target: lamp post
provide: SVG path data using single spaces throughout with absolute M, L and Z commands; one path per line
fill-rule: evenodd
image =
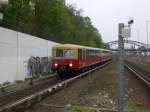
M 119 23 L 119 30 L 118 34 L 119 32 L 118 39 L 118 46 L 119 44 L 118 53 L 118 74 L 119 90 L 119 100 L 118 102 L 119 106 L 118 108 L 119 112 L 124 112 L 125 104 L 125 100 L 124 102 L 125 98 L 125 88 L 124 73 L 124 38 L 126 37 L 130 37 L 131 31 L 130 33 L 130 29 L 131 23 L 132 25 L 134 21 L 132 20 L 129 21 L 127 26 L 124 25 L 124 23 Z

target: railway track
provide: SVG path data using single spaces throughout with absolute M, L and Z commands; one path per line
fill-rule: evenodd
M 3 86 L 0 87 L 0 91 L 1 89 L 0 94 L 0 98 L 8 95 L 16 92 L 21 89 L 22 90 L 24 90 L 28 88 L 29 86 L 30 88 L 30 81 L 31 80 L 27 81 L 23 83 L 23 82 L 18 84 L 16 83 L 10 84 Z M 43 82 L 50 79 L 50 78 L 57 77 L 57 74 L 52 74 L 50 75 L 41 77 L 41 78 L 33 80 L 34 86 L 41 83 L 42 82 Z
M 12 94 L 8 94 L 4 96 L 1 96 L 0 99 L 0 112 L 7 112 L 15 110 L 19 108 L 20 108 L 21 105 L 23 105 L 23 108 L 31 106 L 33 102 L 35 103 L 41 100 L 48 95 L 50 95 L 55 92 L 56 92 L 61 89 L 62 89 L 68 85 L 66 84 L 69 84 L 78 79 L 87 75 L 92 72 L 109 64 L 112 61 L 109 61 L 95 68 L 85 72 L 81 74 L 74 77 L 72 77 L 68 79 L 61 79 L 57 77 L 54 77 L 49 80 L 47 80 L 41 83 L 37 84 L 25 89 L 11 93 Z
M 24 99 L 28 99 L 27 97 L 37 93 L 38 92 L 42 91 L 42 90 L 47 88 L 49 85 L 49 87 L 55 85 L 55 84 L 60 82 L 64 80 L 65 79 L 60 79 L 57 77 L 53 77 L 55 78 L 52 78 L 48 80 L 46 80 L 38 84 L 36 84 L 27 88 L 20 90 L 9 93 L 4 95 L 0 97 L 0 102 L 1 100 L 0 105 L 0 112 L 3 110 L 4 111 L 5 109 L 5 111 L 10 108 L 15 106 L 16 105 L 26 102 L 25 101 Z
M 149 87 L 150 87 L 150 73 L 142 69 L 135 64 L 134 64 L 131 62 L 126 60 L 125 63 L 125 67 L 133 73 L 141 80 L 143 81 L 143 83 Z

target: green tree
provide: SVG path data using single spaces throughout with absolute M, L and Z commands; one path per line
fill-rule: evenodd
M 10 0 L 8 5 L 4 11 L 4 17 L 3 26 L 11 29 L 16 30 L 33 35 L 46 39 L 62 43 L 68 43 L 77 44 L 96 47 L 102 47 L 103 45 L 102 39 L 100 34 L 97 29 L 93 26 L 91 21 L 89 17 L 83 17 L 82 14 L 82 10 L 77 10 L 73 5 L 69 5 L 69 6 L 65 4 L 65 0 Z M 34 6 L 31 6 L 31 2 L 32 4 Z
M 8 5 L 4 12 L 4 18 L 3 25 L 11 29 L 17 30 L 23 32 L 29 33 L 31 29 L 30 28 L 31 24 L 32 26 L 32 20 L 33 16 L 30 5 L 29 4 L 29 0 L 10 0 Z

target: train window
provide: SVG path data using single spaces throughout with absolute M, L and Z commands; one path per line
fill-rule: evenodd
M 59 57 L 63 57 L 63 50 L 59 49 L 58 49 L 55 51 L 56 55 L 54 56 Z
M 88 49 L 86 51 L 87 56 L 86 54 L 86 57 L 90 57 L 92 54 L 92 50 Z
M 109 52 L 107 51 L 103 51 L 104 54 L 107 54 Z
M 99 50 L 99 55 L 103 55 L 102 50 Z
M 91 56 L 94 55 L 94 50 L 90 50 L 90 54 Z
M 83 59 L 86 59 L 86 53 L 84 52 L 86 52 L 84 48 L 83 51 Z
M 97 55 L 97 51 L 95 50 L 91 50 L 91 51 L 90 55 L 94 55 L 92 56 Z
M 81 59 L 82 59 L 82 49 L 78 49 L 78 58 Z
M 64 57 L 67 58 L 73 58 L 74 54 L 73 50 L 71 49 L 66 49 L 68 50 L 64 50 Z
M 89 54 L 89 50 L 87 48 L 86 50 L 86 58 L 88 58 Z
M 97 49 L 95 55 L 98 55 L 98 51 Z
M 69 58 L 73 58 L 74 54 L 74 50 L 70 49 L 64 49 L 66 50 L 62 49 L 57 49 L 53 51 L 53 56 L 56 57 L 62 57 Z

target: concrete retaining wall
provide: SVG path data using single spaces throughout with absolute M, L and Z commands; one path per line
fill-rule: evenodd
M 14 31 L 10 30 L 0 27 L 0 84 L 6 82 L 6 81 L 11 82 L 13 82 L 17 80 L 24 80 L 27 76 L 28 78 L 28 72 L 27 67 L 28 61 L 31 56 L 48 57 L 52 56 L 51 55 L 51 50 L 52 46 L 56 45 L 57 43 L 50 41 L 42 39 L 29 35 Z

